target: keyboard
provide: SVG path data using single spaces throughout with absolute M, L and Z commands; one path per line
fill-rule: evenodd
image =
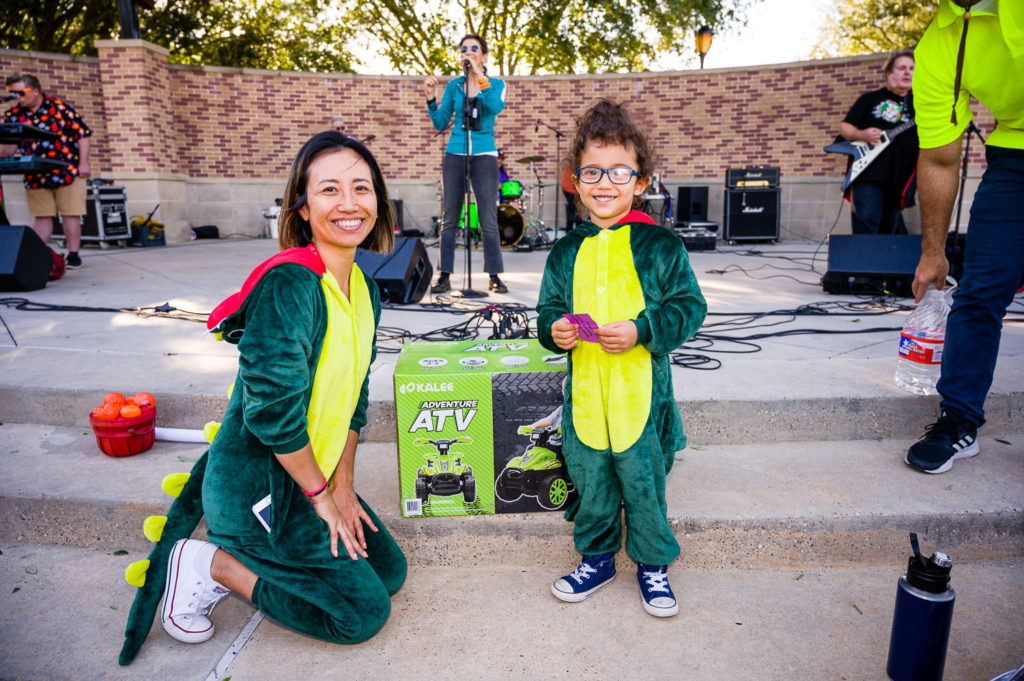
M 45 141 L 53 141 L 57 139 L 57 134 L 49 131 L 43 130 L 34 126 L 22 123 L 0 123 L 0 144 L 16 144 L 25 139 L 33 139 Z
M 45 158 L 44 157 L 24 156 L 0 157 L 0 175 L 13 174 L 40 173 L 44 173 L 56 170 L 62 170 L 67 168 L 68 164 L 63 162 Z

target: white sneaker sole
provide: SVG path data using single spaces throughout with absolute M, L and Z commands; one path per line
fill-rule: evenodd
M 641 600 L 645 611 L 649 614 L 656 617 L 670 617 L 675 615 L 679 612 L 678 602 L 668 608 L 653 606 L 646 601 L 641 594 Z
M 956 453 L 938 468 L 931 470 L 923 470 L 911 464 L 909 460 L 909 451 L 905 458 L 905 463 L 916 470 L 929 474 L 942 474 L 952 469 L 954 460 L 970 458 L 979 454 L 980 450 L 977 439 L 972 444 Z
M 587 591 L 575 593 L 562 591 L 556 588 L 555 584 L 563 579 L 561 578 L 551 585 L 551 592 L 557 598 L 565 602 L 581 602 L 594 593 L 608 585 L 615 579 L 614 573 L 610 578 Z

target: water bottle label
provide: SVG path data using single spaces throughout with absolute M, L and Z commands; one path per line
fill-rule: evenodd
M 930 365 L 941 365 L 944 343 L 944 338 L 929 340 L 913 335 L 909 332 L 902 332 L 900 337 L 899 354 L 902 358 L 916 363 Z

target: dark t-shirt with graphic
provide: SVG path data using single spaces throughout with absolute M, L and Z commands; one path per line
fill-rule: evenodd
M 78 175 L 79 153 L 79 142 L 81 138 L 91 136 L 92 132 L 71 105 L 44 95 L 42 104 L 33 112 L 19 106 L 5 112 L 4 122 L 27 124 L 57 134 L 57 139 L 53 142 L 27 139 L 20 141 L 18 154 L 49 158 L 69 164 L 67 168 L 44 173 L 25 174 L 24 184 L 27 189 L 54 189 L 71 184 Z
M 885 131 L 891 130 L 913 119 L 914 115 L 912 92 L 905 97 L 890 91 L 887 87 L 861 95 L 843 120 L 860 129 L 875 127 Z M 902 189 L 916 168 L 919 145 L 916 127 L 912 126 L 898 135 L 891 143 L 864 171 L 855 182 L 868 181 L 898 185 Z

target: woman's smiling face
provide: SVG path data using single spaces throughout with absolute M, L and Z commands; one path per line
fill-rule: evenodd
M 373 185 L 371 170 L 366 161 L 353 149 L 346 148 L 319 156 L 309 165 L 306 192 L 306 203 L 299 211 L 299 215 L 310 223 L 313 242 L 321 249 L 333 247 L 342 248 L 356 248 L 362 243 L 375 225 L 377 217 L 377 200 Z

